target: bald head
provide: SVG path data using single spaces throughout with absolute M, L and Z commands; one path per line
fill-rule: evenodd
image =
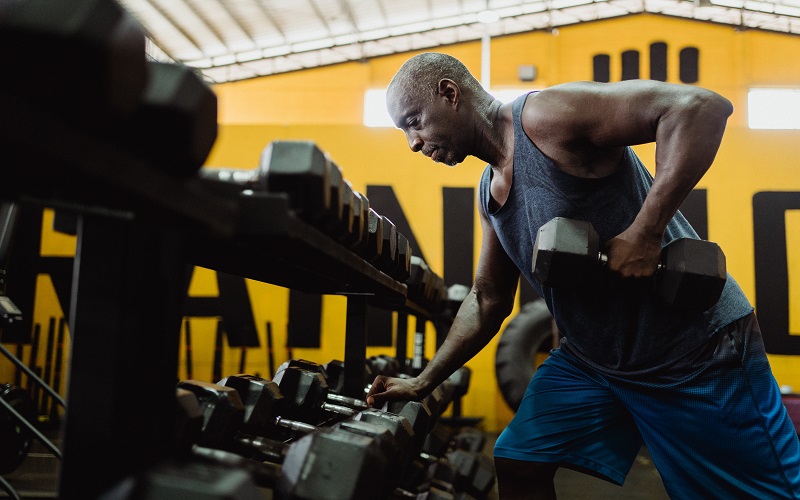
M 387 96 L 391 96 L 401 99 L 408 98 L 429 103 L 437 93 L 439 80 L 448 79 L 454 82 L 464 91 L 479 96 L 484 93 L 480 84 L 459 60 L 451 56 L 440 53 L 429 52 L 417 55 L 411 58 L 404 63 L 392 79 L 387 90 Z

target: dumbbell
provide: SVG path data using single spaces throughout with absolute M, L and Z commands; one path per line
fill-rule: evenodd
M 397 266 L 397 249 L 398 239 L 396 226 L 387 216 L 380 215 L 383 225 L 382 232 L 382 239 L 381 252 L 372 260 L 374 267 L 388 275 L 394 271 Z
M 34 436 L 32 432 L 18 421 L 16 417 L 3 404 L 0 408 L 0 440 L 3 444 L 0 448 L 0 474 L 6 474 L 15 471 L 26 459 L 33 443 Z M 26 390 L 11 384 L 0 384 L 0 397 L 20 415 L 33 425 L 36 421 L 36 409 L 34 401 Z
M 358 254 L 365 260 L 370 263 L 374 263 L 377 258 L 382 254 L 383 250 L 384 233 L 385 221 L 383 217 L 375 211 L 375 209 L 370 207 L 368 211 L 366 231 L 366 244 L 358 250 Z
M 272 192 L 281 192 L 288 193 L 291 207 L 304 219 L 333 238 L 338 240 L 358 238 L 358 234 L 353 231 L 360 222 L 354 218 L 364 210 L 360 207 L 352 208 L 356 194 L 349 183 L 343 178 L 341 169 L 333 160 L 312 141 L 273 141 L 262 151 L 258 171 L 258 177 L 263 189 Z
M 412 453 L 418 453 L 420 438 L 414 434 L 415 430 L 410 421 L 403 415 L 366 407 L 363 402 L 336 395 L 328 394 L 328 401 L 332 395 L 334 401 L 357 405 L 361 410 L 354 413 L 352 417 L 335 423 L 332 427 L 372 437 L 379 443 L 393 470 L 403 470 Z M 245 408 L 245 427 L 258 436 L 271 433 L 271 424 L 286 425 L 283 417 L 276 417 L 270 413 L 279 405 L 272 403 L 278 393 L 274 388 L 280 388 L 276 383 L 252 376 L 237 375 L 224 378 L 224 384 L 237 388 Z M 280 381 L 286 385 L 292 380 L 292 390 L 297 391 L 297 385 L 304 386 L 306 382 L 311 386 L 310 390 L 304 392 L 303 398 L 307 400 L 316 399 L 307 393 L 317 392 L 313 388 L 320 388 L 316 377 L 306 376 L 301 382 L 296 372 L 305 370 L 296 365 L 277 370 L 287 376 Z M 293 421 L 294 426 L 286 428 L 291 430 L 294 436 L 317 432 L 321 427 Z M 306 371 L 316 376 L 319 372 Z M 405 413 L 410 414 L 412 406 Z M 418 423 L 423 423 L 421 418 Z
M 354 213 L 354 233 L 348 237 L 343 238 L 343 244 L 356 254 L 360 256 L 366 249 L 368 242 L 369 219 L 370 203 L 368 198 L 362 193 L 354 189 L 354 203 L 353 207 Z M 356 237 L 356 231 L 360 231 L 359 237 Z
M 71 125 L 96 131 L 101 130 L 118 117 L 131 113 L 137 105 L 144 91 L 147 77 L 145 44 L 146 39 L 143 27 L 119 2 L 112 0 L 77 0 L 53 3 L 47 0 L 27 0 L 23 2 L 4 2 L 0 14 L 0 52 L 6 72 L 0 83 L 0 90 L 26 100 L 53 115 L 68 121 Z
M 147 65 L 147 83 L 140 101 L 131 114 L 117 121 L 103 133 L 111 142 L 116 143 L 138 157 L 166 172 L 178 175 L 194 174 L 200 169 L 207 158 L 216 140 L 218 132 L 217 112 L 218 106 L 216 94 L 195 69 L 181 64 L 149 61 Z
M 654 292 L 666 304 L 673 307 L 705 311 L 718 301 L 726 282 L 727 274 L 724 254 L 717 244 L 709 241 L 680 237 L 662 248 L 660 262 L 654 277 Z M 588 222 L 557 217 L 542 226 L 537 234 L 533 250 L 532 273 L 545 286 L 556 287 L 579 286 L 597 269 L 603 267 L 608 257 L 601 252 L 598 234 Z
M 406 420 L 411 427 L 412 435 L 402 440 L 411 456 L 418 454 L 421 449 L 427 434 L 434 424 L 433 416 L 428 404 L 435 403 L 439 409 L 444 394 L 440 388 L 434 395 L 423 401 L 397 401 L 384 404 L 380 411 L 390 421 L 398 416 Z M 341 361 L 333 360 L 325 365 L 321 365 L 307 360 L 289 360 L 280 366 L 276 372 L 281 373 L 288 369 L 305 370 L 320 375 L 325 379 L 330 376 L 332 372 L 343 372 L 344 365 Z M 374 409 L 367 409 L 364 401 L 351 398 L 328 392 L 324 396 L 326 400 L 341 406 L 351 407 L 360 411 L 355 415 L 354 419 L 371 421 L 379 416 Z M 388 357 L 377 356 L 374 360 L 375 366 L 381 365 L 386 367 L 388 372 L 396 372 L 392 362 Z M 318 391 L 324 392 L 322 384 L 316 383 L 316 377 L 307 376 L 308 385 Z M 391 424 L 393 432 L 398 432 L 397 424 Z M 321 399 L 322 396 L 318 395 L 308 399 Z M 382 420 L 383 425 L 387 425 L 387 421 Z
M 328 386 L 323 374 L 297 366 L 287 366 L 277 370 L 273 379 L 286 399 L 283 411 L 287 418 L 301 421 L 313 425 L 321 425 L 334 421 L 352 417 L 359 410 L 351 406 L 362 402 L 351 398 L 352 404 L 347 406 L 341 404 L 342 396 L 336 397 L 329 393 Z
M 244 430 L 252 431 L 256 429 L 252 414 L 245 421 L 245 407 L 237 390 L 226 386 L 195 380 L 185 380 L 179 382 L 175 390 L 186 391 L 196 398 L 202 418 L 199 429 L 190 428 L 189 425 L 195 425 L 192 418 L 195 412 L 192 406 L 191 396 L 179 392 L 179 416 L 187 417 L 185 422 L 181 422 L 179 435 L 184 446 L 187 441 L 204 447 L 229 451 L 262 461 L 280 462 L 284 451 L 280 441 L 267 438 L 262 435 L 246 434 Z M 279 422 L 267 422 L 265 426 L 273 425 L 277 429 Z M 181 451 L 186 452 L 184 447 Z
M 360 433 L 349 432 L 345 429 L 321 428 L 289 443 L 271 442 L 270 446 L 280 450 L 278 455 L 248 453 L 248 449 L 252 450 L 252 442 L 263 444 L 269 440 L 252 439 L 249 448 L 243 447 L 241 441 L 231 444 L 228 439 L 215 436 L 209 438 L 204 430 L 202 439 L 192 447 L 192 456 L 240 468 L 249 472 L 260 486 L 274 488 L 281 498 L 313 499 L 320 498 L 375 498 L 378 493 L 390 460 L 385 454 L 381 443 L 376 438 Z M 219 421 L 234 427 L 244 413 L 235 403 L 236 399 L 227 389 L 238 395 L 236 390 L 215 384 L 193 383 L 186 385 L 191 395 L 194 388 L 204 386 L 218 386 L 209 391 L 199 391 L 198 402 L 202 400 L 202 427 L 220 429 Z
M 397 248 L 396 267 L 388 274 L 398 281 L 404 282 L 409 278 L 411 265 L 412 249 L 410 243 L 406 237 L 406 236 L 399 232 L 397 232 Z
M 410 270 L 409 277 L 406 281 L 409 298 L 417 302 L 425 302 L 426 298 L 426 292 L 429 288 L 433 273 L 425 261 L 419 256 L 412 255 L 410 259 Z

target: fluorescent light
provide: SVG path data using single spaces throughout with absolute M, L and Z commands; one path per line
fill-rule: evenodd
M 364 105 L 363 122 L 366 127 L 390 127 L 394 128 L 395 126 L 388 113 L 385 101 L 386 89 L 371 89 L 366 91 L 364 99 Z
M 751 129 L 800 129 L 800 89 L 783 89 L 755 88 L 748 91 L 748 124 Z
M 490 24 L 498 21 L 500 17 L 497 13 L 491 10 L 486 10 L 478 12 L 477 17 L 478 22 L 486 24 Z

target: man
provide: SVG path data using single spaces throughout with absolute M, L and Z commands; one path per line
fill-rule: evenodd
M 474 284 L 456 317 L 445 342 L 418 377 L 407 379 L 376 377 L 366 399 L 377 406 L 388 400 L 422 398 L 488 344 L 512 309 L 520 272 L 544 298 L 565 340 L 538 369 L 515 416 L 497 440 L 494 451 L 499 491 L 502 498 L 554 498 L 553 476 L 562 465 L 622 484 L 643 442 L 647 446 L 671 498 L 796 498 L 800 492 L 800 445 L 767 361 L 753 308 L 732 277 L 728 278 L 720 300 L 705 313 L 676 309 L 659 302 L 651 286 L 662 246 L 678 237 L 698 237 L 678 208 L 715 159 L 732 107 L 728 100 L 710 91 L 696 87 L 641 80 L 612 83 L 578 82 L 559 85 L 502 104 L 489 95 L 459 61 L 445 54 L 427 53 L 410 58 L 398 71 L 387 90 L 387 107 L 396 126 L 405 132 L 411 149 L 452 167 L 471 154 L 488 163 L 478 186 L 483 238 Z M 542 287 L 531 274 L 533 241 L 540 226 L 556 216 L 589 221 L 599 233 L 607 257 L 607 271 L 576 289 Z M 655 177 L 649 174 L 629 146 L 656 141 Z

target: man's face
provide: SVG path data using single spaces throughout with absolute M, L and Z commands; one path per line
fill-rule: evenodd
M 415 152 L 421 152 L 436 162 L 440 162 L 452 166 L 463 161 L 467 155 L 465 127 L 455 106 L 442 94 L 435 95 L 432 101 L 405 95 L 400 90 L 392 89 L 387 95 L 387 108 L 395 125 L 405 133 L 411 150 Z

